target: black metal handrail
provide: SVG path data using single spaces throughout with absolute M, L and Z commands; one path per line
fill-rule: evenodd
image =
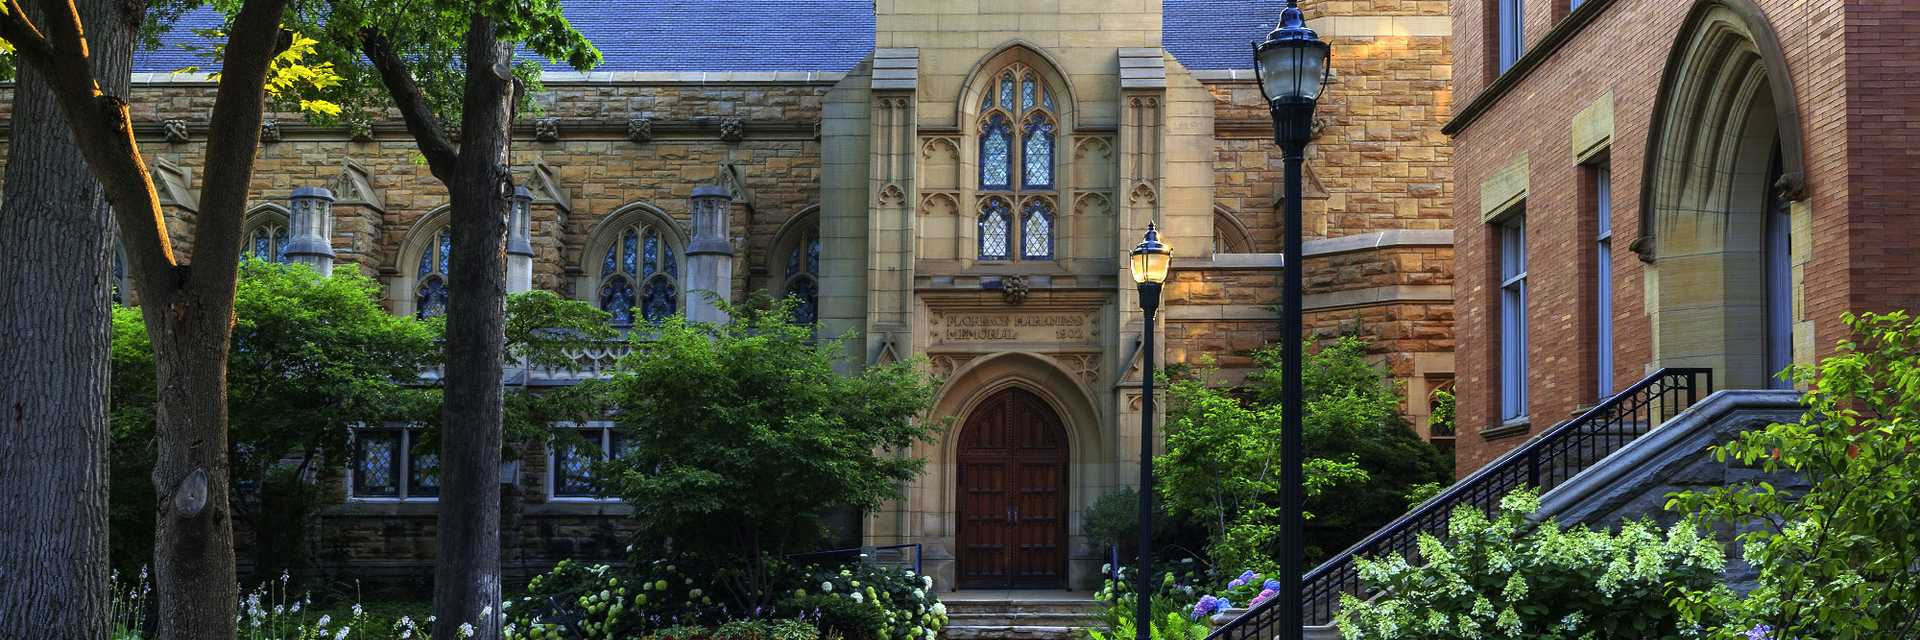
M 1342 593 L 1364 597 L 1355 559 L 1394 553 L 1413 558 L 1420 534 L 1444 535 L 1452 512 L 1459 506 L 1470 504 L 1492 515 L 1502 497 L 1519 487 L 1536 487 L 1545 493 L 1689 407 L 1712 390 L 1712 369 L 1694 368 L 1668 368 L 1657 371 L 1575 417 L 1548 430 L 1497 459 L 1308 572 L 1303 578 L 1303 620 L 1309 625 L 1330 624 Z M 1276 635 L 1281 603 L 1276 598 L 1253 608 L 1211 632 L 1209 640 L 1265 640 Z
M 916 575 L 922 574 L 922 544 L 917 543 L 901 544 L 826 550 L 787 555 L 786 560 L 797 561 L 833 558 L 843 558 L 852 559 L 859 558 L 861 554 L 868 554 L 870 558 L 877 560 L 878 551 L 893 550 L 911 550 L 911 568 Z

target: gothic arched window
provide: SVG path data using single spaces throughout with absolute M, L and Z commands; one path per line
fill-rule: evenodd
M 798 299 L 793 312 L 794 323 L 811 324 L 818 320 L 818 282 L 821 252 L 821 243 L 817 227 L 807 230 L 802 238 L 787 254 L 785 265 L 784 295 Z
M 256 215 L 243 236 L 244 240 L 241 254 L 243 258 L 250 256 L 256 259 L 269 262 L 287 262 L 283 252 L 290 239 L 288 221 L 287 217 L 277 212 L 270 211 Z
M 982 94 L 978 119 L 979 151 L 979 189 L 984 192 L 1011 192 L 1011 198 L 987 193 L 978 203 L 979 260 L 1053 260 L 1057 189 L 1056 152 L 1059 122 L 1052 93 L 1036 71 L 1018 62 L 1000 71 Z
M 650 322 L 660 322 L 677 311 L 678 260 L 676 250 L 659 229 L 645 222 L 636 222 L 619 231 L 603 255 L 596 299 L 599 307 L 612 315 L 612 320 L 616 325 L 627 326 L 634 323 L 637 308 L 640 318 Z
M 423 319 L 445 314 L 448 298 L 447 272 L 450 253 L 450 231 L 444 227 L 436 233 L 421 252 L 416 272 L 415 301 L 415 315 Z

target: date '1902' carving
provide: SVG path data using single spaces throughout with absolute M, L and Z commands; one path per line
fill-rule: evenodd
M 1083 342 L 1093 338 L 1092 318 L 1089 314 L 1068 313 L 1000 314 L 990 313 L 957 313 L 934 317 L 932 331 L 934 340 L 948 342 L 990 342 L 1013 341 L 1048 342 Z

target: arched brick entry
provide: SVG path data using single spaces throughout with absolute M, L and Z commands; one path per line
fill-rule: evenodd
M 1035 393 L 1016 387 L 996 392 L 969 413 L 960 433 L 957 452 L 957 549 L 958 585 L 962 588 L 1059 588 L 1065 586 L 1068 549 L 1067 509 L 1069 448 L 1067 434 L 1058 415 Z

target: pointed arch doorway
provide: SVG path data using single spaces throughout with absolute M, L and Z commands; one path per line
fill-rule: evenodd
M 1025 389 L 1011 388 L 995 392 L 970 412 L 962 428 L 956 453 L 958 504 L 957 586 L 964 589 L 1016 588 L 1063 588 L 1066 583 L 1067 555 L 1067 491 L 1069 450 L 1065 428 L 1057 413 L 1041 397 Z

